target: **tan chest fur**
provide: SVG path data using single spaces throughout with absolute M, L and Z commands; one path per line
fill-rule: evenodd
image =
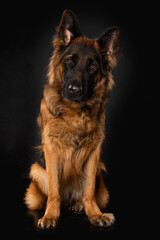
M 66 179 L 72 176 L 77 176 L 81 175 L 84 170 L 84 167 L 89 155 L 90 155 L 95 147 L 103 141 L 104 137 L 104 129 L 98 120 L 96 115 L 89 116 L 88 113 L 76 111 L 71 114 L 68 109 L 68 112 L 63 112 L 60 117 L 53 118 L 55 117 L 50 113 L 44 100 L 42 100 L 41 107 L 41 111 L 43 123 L 42 138 L 42 143 L 48 146 L 58 152 L 60 171 L 62 173 L 64 173 L 60 176 Z

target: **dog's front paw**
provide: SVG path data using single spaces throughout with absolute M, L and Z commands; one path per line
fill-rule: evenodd
M 39 219 L 37 224 L 38 228 L 43 229 L 55 228 L 57 224 L 58 218 L 52 217 L 43 216 L 41 219 Z
M 92 225 L 96 226 L 97 227 L 106 227 L 110 226 L 114 223 L 115 219 L 114 215 L 111 213 L 104 213 L 100 215 L 91 215 L 89 218 L 90 221 Z

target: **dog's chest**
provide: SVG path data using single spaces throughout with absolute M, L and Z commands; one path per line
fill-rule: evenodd
M 83 114 L 76 114 L 78 115 L 67 117 L 69 116 L 64 116 L 60 118 L 53 119 L 52 123 L 50 126 L 48 136 L 53 140 L 51 141 L 60 146 L 70 146 L 74 148 L 74 149 L 78 148 L 84 144 L 87 143 L 88 139 L 93 138 L 93 137 L 97 131 L 98 124 L 95 119 L 82 113 Z
M 78 147 L 87 141 L 87 137 L 90 135 L 92 135 L 92 132 L 96 131 L 96 127 L 95 120 L 93 120 L 88 116 L 82 113 L 81 115 L 76 115 L 73 117 L 69 119 L 65 119 L 65 122 L 63 126 L 64 126 L 60 135 L 60 137 L 65 144 L 74 146 L 75 147 L 73 148 Z

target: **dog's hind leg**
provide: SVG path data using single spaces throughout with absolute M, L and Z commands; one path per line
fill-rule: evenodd
M 48 180 L 46 172 L 47 171 L 36 162 L 31 166 L 30 175 L 30 176 L 32 180 L 28 188 L 27 188 L 24 200 L 28 208 L 31 210 L 41 209 L 47 197 L 48 193 Z
M 109 199 L 109 193 L 107 189 L 104 184 L 103 179 L 104 178 L 100 175 L 101 176 L 97 176 L 96 183 L 96 191 L 95 195 L 97 204 L 98 205 L 100 209 L 104 209 L 108 203 Z
M 34 210 L 41 209 L 43 206 L 43 204 L 46 198 L 45 197 L 45 196 L 40 190 L 36 183 L 37 182 L 32 181 L 26 191 L 25 197 L 24 199 L 25 203 L 27 206 L 29 210 Z

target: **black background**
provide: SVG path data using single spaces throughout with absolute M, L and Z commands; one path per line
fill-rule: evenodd
M 2 208 L 5 213 L 3 221 L 5 233 L 12 233 L 17 236 L 36 235 L 39 237 L 47 235 L 58 236 L 62 233 L 67 237 L 71 236 L 76 237 L 82 234 L 89 233 L 94 235 L 103 233 L 107 236 L 113 236 L 118 233 L 123 233 L 123 236 L 133 235 L 138 228 L 138 223 L 136 219 L 136 203 L 139 198 L 136 185 L 139 166 L 140 156 L 139 152 L 141 135 L 140 106 L 141 87 L 143 87 L 143 82 L 140 76 L 139 65 L 142 69 L 142 61 L 143 55 L 140 50 L 142 46 L 140 37 L 144 30 L 144 26 L 145 18 L 142 9 L 137 3 L 128 1 L 116 3 L 116 2 L 93 1 L 89 3 L 78 2 L 48 3 L 46 2 L 35 5 L 30 5 L 26 3 L 16 5 L 7 4 L 1 8 L 1 39 L 0 70 L 0 126 L 1 176 L 3 176 L 1 190 L 3 193 L 3 203 Z M 116 223 L 112 228 L 98 229 L 91 227 L 87 219 L 84 215 L 78 216 L 63 212 L 57 229 L 46 232 L 37 231 L 34 226 L 34 217 L 29 214 L 23 203 L 23 198 L 25 189 L 28 185 L 29 181 L 27 177 L 29 167 L 32 161 L 36 160 L 39 156 L 33 149 L 39 142 L 38 127 L 37 129 L 36 118 L 39 111 L 40 101 L 42 95 L 42 91 L 48 64 L 53 50 L 51 42 L 56 27 L 59 23 L 63 10 L 67 8 L 71 10 L 76 14 L 79 21 L 81 32 L 91 38 L 96 38 L 107 28 L 111 26 L 118 26 L 120 29 L 120 40 L 122 52 L 123 53 L 113 74 L 115 81 L 115 86 L 111 94 L 106 111 L 106 139 L 103 145 L 102 152 L 102 159 L 105 163 L 109 174 L 104 176 L 105 182 L 109 189 L 111 197 L 110 203 L 107 210 L 114 213 L 116 218 Z M 144 90 L 149 90 L 146 86 Z

